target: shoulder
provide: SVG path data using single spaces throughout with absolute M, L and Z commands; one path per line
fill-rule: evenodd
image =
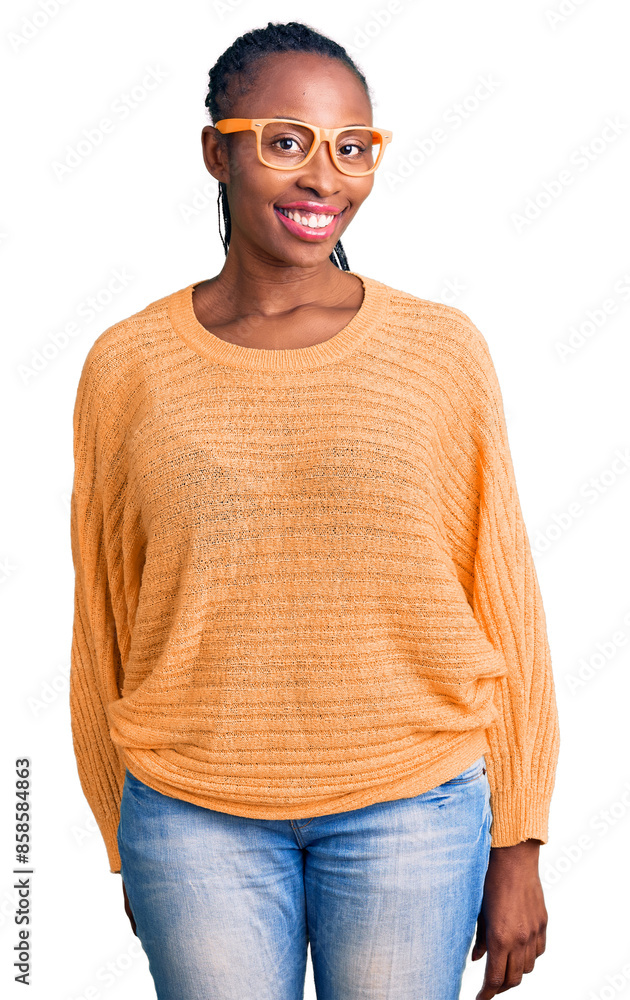
M 116 322 L 98 335 L 89 349 L 84 361 L 78 385 L 78 396 L 89 395 L 94 402 L 100 399 L 108 402 L 121 386 L 129 383 L 144 368 L 144 362 L 158 355 L 172 337 L 172 330 L 169 320 L 169 301 L 176 292 L 172 292 L 153 301 L 134 313 Z
M 391 329 L 404 344 L 405 350 L 416 349 L 424 355 L 428 354 L 435 358 L 441 354 L 448 354 L 454 364 L 461 365 L 473 377 L 484 379 L 495 376 L 490 349 L 486 338 L 469 315 L 455 306 L 421 297 L 411 292 L 370 279 L 388 292 L 388 323 Z

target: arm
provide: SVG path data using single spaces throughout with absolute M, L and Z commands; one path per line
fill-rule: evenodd
M 472 959 L 478 959 L 488 952 L 483 986 L 476 1000 L 487 1000 L 521 982 L 522 975 L 532 970 L 537 957 L 545 950 L 547 915 L 538 871 L 539 849 L 548 839 L 548 816 L 559 749 L 559 726 L 545 616 L 539 585 L 518 496 L 499 384 L 486 342 L 475 329 L 474 344 L 478 362 L 479 395 L 477 405 L 479 519 L 474 569 L 473 612 L 494 646 L 501 651 L 507 667 L 505 676 L 497 678 L 494 698 L 496 717 L 486 731 L 491 753 L 486 755 L 493 813 L 491 851 Z
M 75 575 L 74 614 L 72 638 L 69 700 L 73 743 L 81 786 L 104 839 L 111 872 L 120 872 L 120 861 L 116 839 L 125 769 L 117 747 L 111 740 L 107 710 L 108 703 L 120 697 L 121 661 L 110 583 L 113 548 L 107 529 L 109 504 L 103 484 L 103 475 L 107 465 L 104 448 L 107 432 L 101 421 L 99 399 L 94 387 L 94 372 L 88 355 L 79 383 L 74 412 L 74 451 L 75 471 L 71 505 L 71 544 Z
M 485 341 L 478 332 L 473 341 L 478 362 L 479 397 L 476 401 L 476 432 L 478 439 L 478 481 L 479 503 L 477 540 L 474 565 L 473 613 L 495 648 L 501 652 L 507 668 L 505 675 L 496 679 L 494 702 L 497 715 L 486 731 L 491 753 L 486 755 L 493 817 L 492 848 L 507 847 L 530 839 L 548 842 L 548 816 L 559 750 L 559 726 L 545 615 L 538 580 L 519 500 L 498 379 Z

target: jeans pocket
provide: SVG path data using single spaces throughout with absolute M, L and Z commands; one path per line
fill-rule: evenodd
M 444 788 L 470 783 L 482 777 L 486 772 L 484 754 L 466 768 L 459 774 L 452 778 L 442 783 L 439 787 Z

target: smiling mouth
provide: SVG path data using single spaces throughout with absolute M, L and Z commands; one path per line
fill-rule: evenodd
M 287 229 L 296 235 L 318 240 L 328 238 L 333 232 L 339 219 L 344 215 L 345 209 L 336 215 L 323 213 L 314 213 L 303 210 L 291 210 L 274 206 L 274 210 Z

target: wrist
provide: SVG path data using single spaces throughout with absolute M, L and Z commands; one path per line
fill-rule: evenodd
M 513 845 L 497 847 L 492 847 L 490 852 L 491 860 L 508 863 L 518 862 L 519 863 L 526 863 L 528 861 L 537 866 L 539 858 L 539 850 L 542 843 L 540 840 L 532 838 Z

